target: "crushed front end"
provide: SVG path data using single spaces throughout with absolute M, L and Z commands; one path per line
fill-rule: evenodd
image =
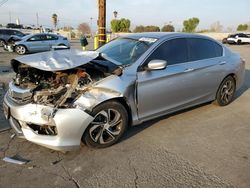
M 32 66 L 28 63 L 22 63 L 17 60 L 12 60 L 12 66 L 16 74 L 12 81 L 9 84 L 9 89 L 5 95 L 3 105 L 5 115 L 16 134 L 32 142 L 55 150 L 63 150 L 68 151 L 79 147 L 83 133 L 93 119 L 93 118 L 86 109 L 83 109 L 76 104 L 75 101 L 80 98 L 82 94 L 90 89 L 94 83 L 110 75 L 107 70 L 103 70 L 103 66 L 92 64 L 85 64 L 77 66 L 71 63 L 66 69 L 62 69 L 48 68 L 48 63 L 40 69 Z M 55 63 L 49 67 L 54 67 Z M 60 66 L 63 67 L 62 63 Z

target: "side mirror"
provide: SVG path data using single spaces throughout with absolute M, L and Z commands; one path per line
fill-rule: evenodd
M 151 60 L 147 65 L 145 68 L 147 70 L 160 70 L 165 69 L 167 65 L 167 61 L 161 60 Z

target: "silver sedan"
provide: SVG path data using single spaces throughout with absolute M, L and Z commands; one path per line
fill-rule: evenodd
M 235 93 L 243 84 L 245 69 L 245 62 L 235 53 L 213 39 L 198 35 L 179 33 L 143 33 L 134 34 L 114 40 L 95 51 L 82 52 L 74 50 L 55 51 L 19 57 L 11 61 L 12 67 L 17 74 L 9 85 L 9 89 L 5 96 L 3 105 L 6 117 L 17 134 L 34 143 L 57 150 L 69 150 L 79 147 L 81 142 L 93 147 L 101 148 L 109 146 L 117 142 L 122 136 L 129 126 L 133 126 L 152 119 L 210 101 L 214 101 L 218 106 L 225 106 L 232 102 Z
M 67 48 L 70 48 L 70 44 L 67 38 L 62 36 L 48 33 L 40 33 L 38 34 L 34 34 L 28 35 L 22 38 L 18 41 L 14 43 L 13 47 L 15 52 L 21 55 L 28 53 L 40 52 L 52 50 L 50 49 L 54 46 L 59 46 Z

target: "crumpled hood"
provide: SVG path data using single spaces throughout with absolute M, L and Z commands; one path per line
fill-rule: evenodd
M 29 55 L 18 57 L 12 60 L 12 66 L 14 67 L 13 63 L 19 62 L 44 71 L 58 71 L 70 69 L 83 65 L 98 57 L 100 53 L 93 51 L 83 51 L 71 49 L 69 50 L 64 50 L 52 51 L 40 53 Z

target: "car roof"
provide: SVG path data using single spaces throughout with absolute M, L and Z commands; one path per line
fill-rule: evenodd
M 203 35 L 187 33 L 179 32 L 145 32 L 141 33 L 137 33 L 129 34 L 125 36 L 122 36 L 122 38 L 127 38 L 138 39 L 146 37 L 144 38 L 150 38 L 161 39 L 165 38 L 180 37 L 196 37 L 208 39 L 212 40 L 210 39 L 212 38 Z

